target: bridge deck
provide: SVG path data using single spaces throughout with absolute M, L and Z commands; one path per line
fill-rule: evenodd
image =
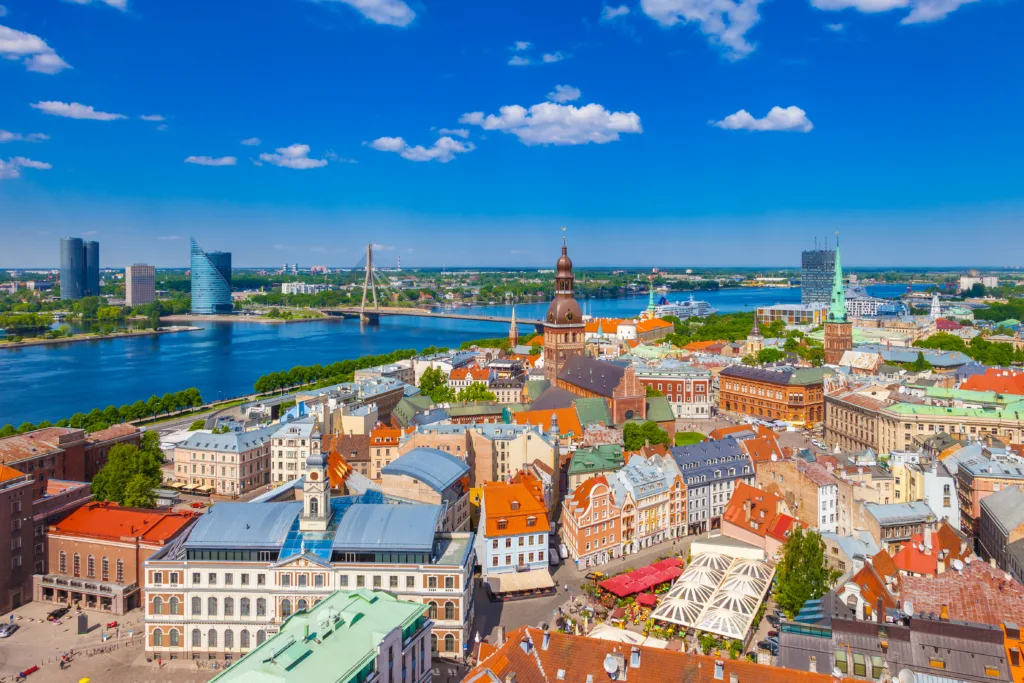
M 439 318 L 467 320 L 501 323 L 511 323 L 511 317 L 497 316 L 489 316 L 476 313 L 442 312 L 411 308 L 390 308 L 366 309 L 365 314 L 369 316 L 401 316 Z M 319 309 L 326 315 L 358 316 L 364 313 L 359 307 L 344 307 L 340 308 L 329 308 Z M 538 326 L 544 324 L 542 320 L 524 319 L 517 318 L 517 324 Z

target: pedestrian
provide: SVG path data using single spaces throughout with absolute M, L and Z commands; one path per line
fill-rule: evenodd
M 565 584 L 564 587 L 565 592 L 568 592 L 569 590 L 569 588 L 567 584 Z

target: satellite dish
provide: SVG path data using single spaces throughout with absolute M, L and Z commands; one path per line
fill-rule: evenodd
M 618 670 L 618 664 L 614 656 L 608 653 L 605 658 L 603 663 L 603 667 L 607 674 L 613 677 L 617 674 Z
M 898 679 L 900 683 L 916 683 L 916 675 L 912 670 L 908 669 L 902 669 L 898 675 Z
M 911 616 L 914 614 L 913 605 L 912 601 L 904 601 L 903 606 L 903 610 L 906 614 Z
M 964 567 L 964 563 L 958 559 L 954 559 L 952 563 L 954 570 L 958 571 L 962 571 Z

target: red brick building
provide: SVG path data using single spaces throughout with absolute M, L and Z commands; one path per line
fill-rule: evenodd
M 613 422 L 619 424 L 631 419 L 646 417 L 646 389 L 637 378 L 635 369 L 631 366 L 626 367 L 582 356 L 573 356 L 567 360 L 556 380 L 556 386 L 583 398 L 603 398 L 609 400 Z
M 113 503 L 94 502 L 81 507 L 62 521 L 49 527 L 47 540 L 48 572 L 33 577 L 33 593 L 36 600 L 65 604 L 79 602 L 85 607 L 123 615 L 141 603 L 142 565 L 151 555 L 180 536 L 198 517 L 192 514 L 143 509 L 123 508 Z

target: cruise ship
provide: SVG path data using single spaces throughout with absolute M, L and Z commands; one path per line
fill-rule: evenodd
M 692 317 L 705 317 L 717 312 L 710 304 L 704 301 L 694 300 L 692 293 L 688 301 L 676 302 L 670 302 L 663 296 L 655 306 L 655 315 L 660 318 L 667 316 L 675 316 L 683 320 Z

